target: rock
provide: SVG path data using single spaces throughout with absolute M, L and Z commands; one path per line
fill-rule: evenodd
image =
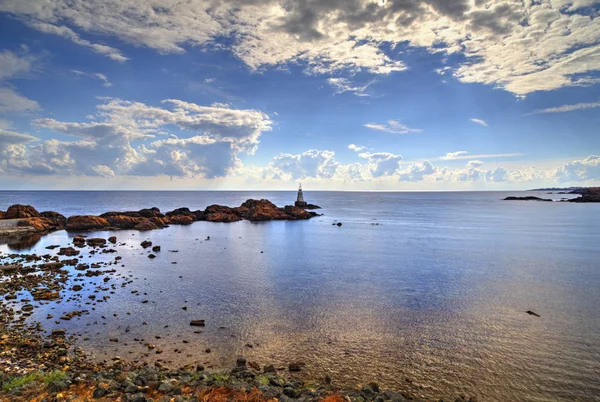
M 600 187 L 590 187 L 586 188 L 582 188 L 571 191 L 569 194 L 580 194 L 581 197 L 570 199 L 567 201 L 575 203 L 596 203 L 600 202 Z
M 75 249 L 71 247 L 66 247 L 64 248 L 60 248 L 59 252 L 57 253 L 58 255 L 71 256 L 75 256 L 80 254 L 80 251 Z
M 343 226 L 342 225 L 342 222 L 338 222 L 336 225 L 339 227 Z
M 152 259 L 156 258 L 156 255 L 152 254 L 150 254 L 149 253 L 148 258 Z
M 116 244 L 117 240 L 116 236 L 112 236 L 108 238 L 108 241 L 113 244 Z
M 157 252 L 161 251 L 161 246 L 157 245 L 157 246 L 152 247 L 152 251 Z
M 205 320 L 193 320 L 190 322 L 190 326 L 200 326 L 204 327 L 205 325 Z
M 55 329 L 51 331 L 51 336 L 55 337 L 56 336 L 65 336 L 66 332 L 66 330 L 64 329 Z
M 93 397 L 94 399 L 98 399 L 103 397 L 105 396 L 109 393 L 107 388 L 102 386 L 101 386 L 94 388 Z
M 107 242 L 107 240 L 103 238 L 89 238 L 87 239 L 86 240 L 86 244 L 91 247 L 96 247 L 105 245 Z
M 246 359 L 242 358 L 238 358 L 236 362 L 236 366 L 245 368 L 247 364 L 247 363 Z
M 15 204 L 15 205 L 10 206 L 4 214 L 4 219 L 30 218 L 39 218 L 43 216 L 33 207 L 28 205 Z
M 529 310 L 525 312 L 528 314 L 536 317 L 540 317 L 541 316 L 533 311 Z
M 40 213 L 41 217 L 46 218 L 52 221 L 61 229 L 66 227 L 66 224 L 67 218 L 63 215 L 57 212 L 51 211 L 45 211 Z
M 307 219 L 311 218 L 311 214 L 302 208 L 290 205 L 286 205 L 284 208 L 284 212 L 289 215 L 297 219 Z
M 158 391 L 162 392 L 167 393 L 171 392 L 173 390 L 174 386 L 168 382 L 162 382 L 158 388 Z
M 156 223 L 151 221 L 147 219 L 142 219 L 132 228 L 139 231 L 145 231 L 158 229 L 159 227 Z
M 152 242 L 147 240 L 144 241 L 139 244 L 144 248 L 147 248 L 151 246 L 152 246 Z
M 522 197 L 510 196 L 505 198 L 504 199 L 504 200 L 513 201 L 517 200 L 528 201 L 541 201 L 552 202 L 552 199 L 545 199 L 534 196 L 524 196 Z
M 82 230 L 80 231 L 97 230 L 104 229 L 109 227 L 109 222 L 104 218 L 96 216 L 88 215 L 84 215 L 82 216 L 72 216 L 67 219 L 66 229 L 71 231 L 75 231 Z
M 71 289 L 74 291 L 79 291 L 83 289 L 81 285 L 74 285 Z
M 274 365 L 266 365 L 268 366 L 264 366 L 263 371 L 265 373 L 277 373 L 277 371 Z
M 288 368 L 290 372 L 297 372 L 301 371 L 302 367 L 305 366 L 305 363 L 301 362 L 293 362 L 295 363 L 290 363 L 288 366 Z

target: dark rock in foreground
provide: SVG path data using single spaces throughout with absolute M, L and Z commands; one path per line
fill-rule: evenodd
M 515 200 L 522 201 L 541 201 L 552 202 L 552 199 L 546 199 L 533 196 L 528 196 L 520 197 L 511 196 L 504 198 L 504 200 L 513 201 L 517 201 Z

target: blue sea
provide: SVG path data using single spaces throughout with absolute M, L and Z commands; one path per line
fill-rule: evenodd
M 476 395 L 482 400 L 548 401 L 561 400 L 600 400 L 600 204 L 502 201 L 508 195 L 534 195 L 558 199 L 564 195 L 526 192 L 306 192 L 306 201 L 320 205 L 322 216 L 305 221 L 215 223 L 203 222 L 148 232 L 124 231 L 95 233 L 99 237 L 117 236 L 126 246 L 117 247 L 123 266 L 114 266 L 120 276 L 103 283 L 103 277 L 86 279 L 82 297 L 44 305 L 29 319 L 42 321 L 44 329 L 62 328 L 79 337 L 78 345 L 98 361 L 118 355 L 128 360 L 151 361 L 159 358 L 177 364 L 198 363 L 216 369 L 232 367 L 238 355 L 261 364 L 285 365 L 296 360 L 307 363 L 302 376 L 318 379 L 328 374 L 336 385 L 353 387 L 376 380 L 383 388 L 393 388 L 428 397 L 452 398 L 460 394 Z M 164 212 L 184 206 L 194 210 L 213 204 L 237 206 L 248 198 L 266 198 L 281 206 L 293 203 L 295 192 L 0 192 L 0 210 L 14 203 L 31 204 L 40 211 L 53 210 L 68 216 L 157 207 Z M 49 253 L 44 247 L 53 244 L 66 245 L 74 234 L 59 230 L 30 245 L 0 245 L 0 251 Z M 110 296 L 106 302 L 95 304 L 89 315 L 58 324 L 45 317 L 79 309 L 88 293 Z M 152 260 L 139 243 L 147 238 L 163 249 Z M 158 356 L 134 339 L 149 340 L 164 352 Z M 206 325 L 199 334 L 189 324 L 192 319 L 206 319 Z M 86 261 L 115 259 L 110 255 L 84 256 Z M 536 311 L 540 318 L 526 314 L 527 310 Z M 118 336 L 119 344 L 107 341 Z

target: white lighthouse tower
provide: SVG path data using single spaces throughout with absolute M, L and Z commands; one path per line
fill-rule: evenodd
M 307 202 L 304 199 L 302 190 L 301 183 L 300 183 L 297 196 L 297 199 L 294 206 L 302 208 L 307 206 Z

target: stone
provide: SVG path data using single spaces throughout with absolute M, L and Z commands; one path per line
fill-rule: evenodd
M 117 240 L 116 236 L 112 236 L 108 238 L 108 241 L 113 244 L 116 244 Z
M 109 227 L 109 222 L 104 218 L 96 216 L 90 215 L 83 215 L 77 216 L 78 215 L 67 218 L 66 229 L 70 231 L 79 231 L 96 230 L 103 229 Z
M 10 206 L 4 214 L 4 219 L 32 218 L 38 218 L 43 216 L 33 207 L 28 205 L 15 204 L 15 205 Z
M 152 251 L 157 252 L 161 251 L 161 246 L 157 245 L 153 247 L 152 246 Z
M 205 320 L 193 320 L 190 322 L 190 326 L 200 326 L 204 327 L 205 325 Z
M 87 239 L 86 240 L 86 244 L 91 247 L 96 247 L 105 245 L 107 242 L 107 240 L 103 238 L 89 238 Z
M 93 398 L 97 399 L 101 398 L 105 396 L 109 393 L 107 388 L 105 387 L 99 386 L 101 387 L 96 387 L 93 392 Z
M 147 248 L 151 246 L 152 246 L 152 242 L 147 240 L 144 241 L 139 244 L 144 248 Z
M 305 363 L 301 362 L 293 362 L 295 363 L 290 363 L 288 366 L 288 368 L 290 372 L 297 372 L 301 371 L 302 367 L 305 366 Z

